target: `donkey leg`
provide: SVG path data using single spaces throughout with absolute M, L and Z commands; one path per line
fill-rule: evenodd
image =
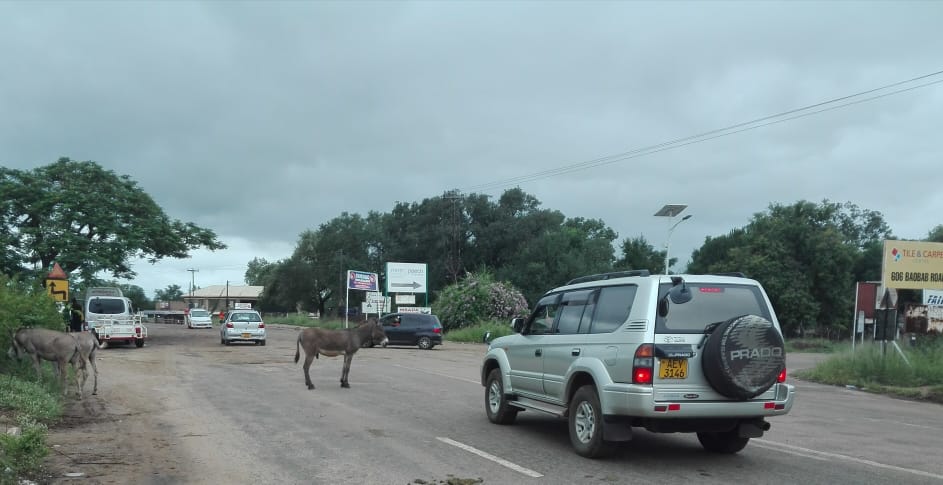
M 97 395 L 97 385 L 98 373 L 97 366 L 95 362 L 95 355 L 94 350 L 89 356 L 89 361 L 92 367 L 94 372 L 93 376 L 94 380 L 93 395 Z M 84 382 L 83 385 L 84 387 Z
M 306 353 L 305 360 L 303 366 L 304 373 L 305 379 L 305 384 L 309 390 L 316 389 L 310 378 L 309 369 L 315 357 L 311 354 Z
M 344 356 L 344 361 L 342 374 L 341 381 L 341 388 L 350 388 L 348 377 L 349 371 L 352 358 L 352 354 L 347 352 Z

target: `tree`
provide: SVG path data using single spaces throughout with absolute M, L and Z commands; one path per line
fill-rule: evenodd
M 664 272 L 664 264 L 665 252 L 656 250 L 641 234 L 639 237 L 624 240 L 621 245 L 622 257 L 615 262 L 615 267 L 620 270 L 643 269 L 648 269 L 654 274 L 660 274 Z M 671 258 L 670 264 L 674 264 L 678 258 Z
M 162 301 L 181 301 L 183 298 L 183 293 L 180 285 L 169 285 L 164 289 L 159 289 L 155 291 L 155 300 Z
M 791 334 L 799 334 L 806 330 L 817 328 L 827 335 L 833 335 L 845 329 L 852 313 L 855 281 L 874 279 L 880 274 L 880 251 L 874 252 L 884 239 L 892 236 L 880 213 L 864 210 L 851 203 L 837 204 L 826 200 L 819 204 L 803 200 L 791 205 L 771 204 L 766 212 L 755 214 L 747 226 L 716 238 L 707 238 L 704 245 L 694 252 L 688 270 L 693 273 L 707 273 L 741 271 L 758 280 L 764 285 L 785 331 Z
M 152 263 L 165 258 L 185 258 L 191 250 L 202 248 L 213 250 L 224 249 L 225 245 L 218 241 L 214 232 L 191 223 L 172 219 L 127 175 L 119 175 L 91 161 L 80 162 L 61 157 L 57 162 L 29 171 L 0 168 L 0 241 L 3 245 L 0 262 L 4 270 L 16 273 L 29 271 L 26 266 L 39 264 L 46 271 L 55 260 L 66 271 L 88 281 L 101 271 L 106 271 L 116 278 L 129 278 L 135 276 L 130 265 L 132 258 L 144 258 Z
M 154 303 L 146 295 L 145 291 L 140 286 L 128 284 L 121 284 L 123 285 L 118 285 L 121 289 L 124 296 L 130 299 L 134 308 L 137 309 L 150 309 L 154 308 Z
M 246 284 L 252 286 L 265 286 L 271 281 L 274 272 L 277 267 L 277 263 L 270 263 L 263 258 L 253 258 L 247 265 L 247 269 L 244 276 Z
M 927 242 L 943 242 L 943 224 L 937 226 L 928 232 Z

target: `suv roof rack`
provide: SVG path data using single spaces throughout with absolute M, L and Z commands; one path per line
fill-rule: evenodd
M 595 281 L 604 280 L 615 278 L 639 276 L 650 276 L 651 274 L 648 269 L 642 269 L 638 270 L 632 270 L 604 273 L 575 278 L 567 282 L 566 285 Z

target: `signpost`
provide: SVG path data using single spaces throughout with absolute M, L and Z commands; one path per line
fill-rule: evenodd
M 347 270 L 347 286 L 345 294 L 345 302 L 348 302 L 349 308 L 349 291 L 352 289 L 366 291 L 374 293 L 378 292 L 378 283 L 379 279 L 377 274 L 373 273 L 353 270 Z M 345 328 L 348 328 L 349 311 L 345 311 Z
M 47 292 L 55 301 L 64 303 L 69 301 L 69 284 L 67 275 L 58 263 L 54 263 L 53 267 L 44 282 Z

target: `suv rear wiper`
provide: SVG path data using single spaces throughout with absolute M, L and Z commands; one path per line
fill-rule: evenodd
M 719 325 L 725 322 L 723 320 L 718 322 L 714 322 L 707 325 L 704 329 L 704 336 L 700 342 L 697 347 L 699 350 L 703 346 L 707 339 Z

